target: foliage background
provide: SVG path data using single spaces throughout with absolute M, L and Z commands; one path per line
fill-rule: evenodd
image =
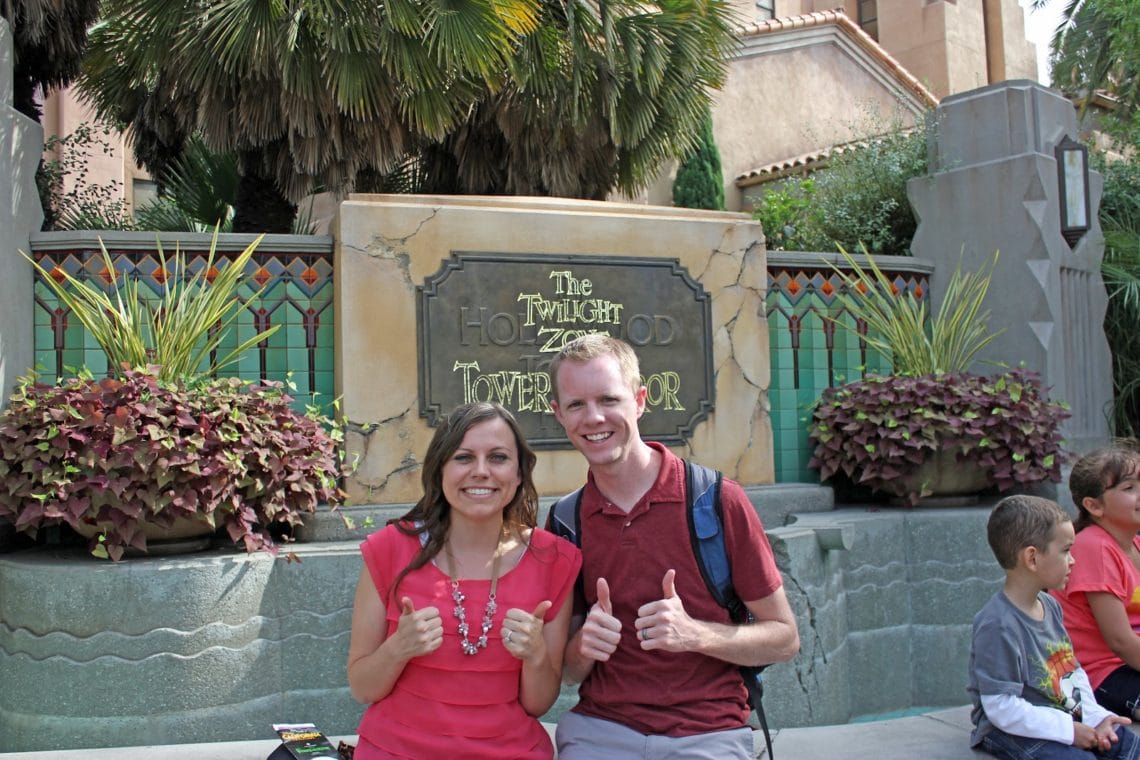
M 1113 372 L 1116 404 L 1112 423 L 1115 433 L 1120 436 L 1131 437 L 1140 436 L 1140 319 L 1140 163 L 1136 160 L 1135 145 L 1132 160 L 1105 162 L 1103 157 L 1094 157 L 1096 168 L 1104 174 L 1104 187 L 1099 216 L 1105 238 L 1105 255 L 1102 272 L 1109 295 L 1105 329 L 1113 356 Z
M 874 255 L 907 255 L 917 224 L 906 193 L 908 179 L 925 174 L 927 169 L 927 140 L 932 137 L 933 119 L 927 118 L 923 127 L 908 129 L 896 118 L 881 136 L 833 155 L 825 169 L 813 173 L 810 177 L 787 180 L 778 188 L 767 191 L 753 216 L 762 222 L 771 250 L 839 251 L 840 247 L 853 250 L 863 246 Z

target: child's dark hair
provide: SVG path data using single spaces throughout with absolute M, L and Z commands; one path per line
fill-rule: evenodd
M 1052 538 L 1054 530 L 1060 524 L 1070 521 L 1070 516 L 1055 502 L 1045 498 L 1027 495 L 1014 495 L 1003 498 L 993 509 L 987 522 L 987 537 L 989 545 L 1001 567 L 1008 570 L 1017 566 L 1018 553 L 1027 546 L 1033 546 L 1043 550 Z
M 1093 524 L 1095 520 L 1082 503 L 1085 498 L 1101 499 L 1105 491 L 1118 485 L 1127 478 L 1140 476 L 1140 450 L 1134 441 L 1123 441 L 1115 445 L 1095 450 L 1081 457 L 1074 465 L 1069 478 L 1069 488 L 1074 503 L 1078 509 L 1078 515 L 1073 527 L 1077 532 Z

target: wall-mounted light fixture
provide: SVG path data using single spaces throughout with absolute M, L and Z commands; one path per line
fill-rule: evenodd
M 1055 154 L 1058 170 L 1061 233 L 1070 247 L 1074 247 L 1088 230 L 1090 224 L 1089 175 L 1087 148 L 1066 135 L 1055 147 Z

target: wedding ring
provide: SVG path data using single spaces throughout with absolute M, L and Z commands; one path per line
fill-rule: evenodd
M 643 641 L 648 641 L 650 638 L 648 631 L 648 628 L 640 630 L 641 637 Z
M 504 642 L 508 643 L 511 641 L 512 633 L 513 635 L 513 630 L 508 629 L 506 634 L 504 637 Z

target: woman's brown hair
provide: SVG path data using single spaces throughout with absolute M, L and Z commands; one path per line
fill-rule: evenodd
M 392 597 L 404 576 L 431 561 L 443 548 L 449 536 L 451 509 L 444 495 L 442 483 L 444 467 L 460 446 L 467 432 L 476 425 L 497 418 L 504 420 L 512 432 L 517 448 L 521 482 L 514 496 L 503 511 L 504 531 L 517 533 L 526 528 L 536 528 L 538 500 L 533 474 L 537 459 L 512 414 L 498 403 L 473 403 L 457 406 L 437 427 L 424 458 L 421 476 L 423 495 L 414 507 L 402 517 L 388 521 L 404 534 L 419 536 L 426 533 L 427 538 L 414 558 L 398 575 L 392 585 Z

